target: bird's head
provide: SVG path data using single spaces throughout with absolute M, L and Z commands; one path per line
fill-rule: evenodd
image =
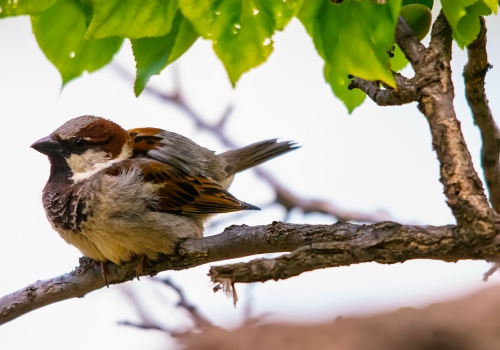
M 72 119 L 65 123 L 48 136 L 37 141 L 31 145 L 32 148 L 48 156 L 52 165 L 51 178 L 65 177 L 77 182 L 84 180 L 117 162 L 131 157 L 133 150 L 131 137 L 124 129 L 115 123 L 100 117 L 86 115 Z

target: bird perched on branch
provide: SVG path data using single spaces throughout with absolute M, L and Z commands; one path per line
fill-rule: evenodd
M 144 256 L 154 261 L 160 253 L 169 255 L 174 253 L 174 245 L 179 238 L 203 237 L 204 223 L 213 214 L 247 210 L 259 210 L 255 206 L 237 199 L 227 191 L 236 173 L 298 148 L 293 142 L 278 142 L 274 139 L 260 142 L 235 150 L 216 155 L 211 151 L 178 134 L 155 128 L 139 128 L 126 131 L 114 122 L 99 117 L 86 115 L 68 121 L 48 136 L 35 142 L 31 147 L 48 156 L 51 164 L 50 177 L 43 191 L 43 203 L 49 222 L 66 242 L 78 248 L 82 254 L 101 264 L 103 275 L 106 281 L 105 262 L 110 261 L 117 264 L 139 257 L 138 275 L 141 269 Z

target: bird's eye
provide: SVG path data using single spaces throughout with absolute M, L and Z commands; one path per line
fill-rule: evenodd
M 73 139 L 71 143 L 74 149 L 78 150 L 82 150 L 86 148 L 87 144 L 87 142 L 85 139 L 77 138 L 75 139 Z

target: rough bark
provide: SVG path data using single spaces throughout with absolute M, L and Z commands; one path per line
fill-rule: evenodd
M 419 107 L 420 111 L 426 116 L 431 131 L 433 147 L 439 159 L 441 176 L 440 180 L 443 184 L 447 202 L 457 221 L 460 235 L 472 242 L 476 240 L 487 240 L 493 238 L 496 234 L 499 221 L 498 215 L 491 209 L 486 198 L 482 184 L 473 166 L 472 160 L 460 128 L 460 123 L 456 116 L 453 104 L 454 93 L 450 67 L 452 38 L 451 29 L 441 12 L 433 26 L 430 44 L 420 60 L 411 62 L 416 72 L 415 77 Z M 401 39 L 397 36 L 398 44 Z
M 489 199 L 496 212 L 500 214 L 500 168 L 499 164 L 500 144 L 500 131 L 494 120 L 485 91 L 485 77 L 488 70 L 492 67 L 488 62 L 486 47 L 486 28 L 484 18 L 480 17 L 481 30 L 476 40 L 468 46 L 467 50 L 468 54 L 468 61 L 464 68 L 465 92 L 472 114 L 475 123 L 479 128 L 482 140 L 481 163 L 489 194 Z

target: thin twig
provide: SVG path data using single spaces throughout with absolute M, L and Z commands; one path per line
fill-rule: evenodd
M 128 321 L 120 321 L 116 324 L 120 325 L 129 326 L 136 328 L 147 330 L 158 330 L 172 335 L 176 333 L 166 329 L 156 324 L 148 324 L 136 323 Z
M 198 328 L 202 329 L 208 326 L 214 326 L 211 322 L 199 312 L 196 306 L 188 301 L 183 290 L 178 286 L 169 278 L 160 279 L 155 277 L 153 280 L 160 282 L 165 285 L 169 286 L 172 289 L 177 293 L 179 297 L 179 301 L 176 306 L 183 308 L 188 312 L 196 326 Z
M 160 325 L 155 321 L 146 313 L 141 301 L 131 289 L 125 287 L 121 289 L 129 301 L 135 308 L 141 320 L 141 323 L 126 321 L 119 321 L 118 325 L 124 325 L 142 329 L 155 330 L 159 330 L 175 337 L 181 335 L 192 332 L 192 329 L 176 330 L 167 329 Z M 211 322 L 202 315 L 193 304 L 189 303 L 182 289 L 174 283 L 168 278 L 163 279 L 153 278 L 152 280 L 162 283 L 162 285 L 166 285 L 176 292 L 179 297 L 179 301 L 176 306 L 187 311 L 191 318 L 195 327 L 199 330 L 213 326 Z
M 382 89 L 379 82 L 369 81 L 355 77 L 353 77 L 348 87 L 349 90 L 355 89 L 359 89 L 366 93 L 378 106 L 390 106 L 407 104 L 416 101 L 416 87 L 413 79 L 409 79 L 398 73 L 392 73 L 397 86 L 397 90 L 387 87 Z
M 145 308 L 143 307 L 142 303 L 135 293 L 128 287 L 125 285 L 121 287 L 121 292 L 126 296 L 130 303 L 134 306 L 136 311 L 138 315 L 141 320 L 140 327 L 138 323 L 134 323 L 127 321 L 121 321 L 117 324 L 132 326 L 133 325 L 140 328 L 147 329 L 153 329 L 162 330 L 171 333 L 160 326 L 145 312 Z

